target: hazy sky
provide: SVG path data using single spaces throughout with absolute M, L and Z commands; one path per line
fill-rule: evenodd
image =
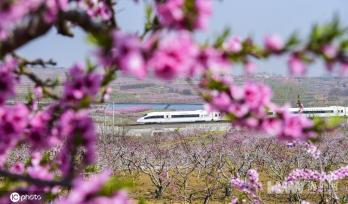
M 294 31 L 298 31 L 301 35 L 305 36 L 308 32 L 311 25 L 316 22 L 325 22 L 331 19 L 335 13 L 339 15 L 343 25 L 348 26 L 348 0 L 221 0 L 214 0 L 213 15 L 209 23 L 209 28 L 205 33 L 201 33 L 196 36 L 200 39 L 212 39 L 225 27 L 230 27 L 234 34 L 243 36 L 252 35 L 260 43 L 265 34 L 270 33 L 276 33 L 284 37 L 288 36 Z M 46 59 L 52 58 L 58 62 L 60 66 L 69 66 L 77 61 L 82 61 L 87 57 L 92 55 L 92 47 L 86 43 L 86 36 L 78 29 L 75 30 L 75 38 L 72 39 L 56 35 L 56 30 L 52 29 L 49 34 L 27 45 L 19 50 L 20 54 L 28 58 L 35 58 L 42 57 Z M 144 20 L 143 4 L 134 4 L 132 0 L 119 0 L 117 7 L 117 20 L 122 29 L 131 32 L 141 31 Z M 286 62 L 284 59 L 273 59 L 258 65 L 260 65 L 260 70 L 275 73 L 287 73 Z M 311 68 L 310 75 L 325 75 L 321 63 Z

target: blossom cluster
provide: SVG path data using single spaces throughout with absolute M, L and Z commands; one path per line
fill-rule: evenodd
M 127 34 L 120 31 L 114 31 L 112 34 L 112 46 L 106 50 L 99 51 L 98 57 L 102 65 L 115 66 L 127 73 L 135 76 L 142 80 L 147 74 L 152 72 L 161 79 L 171 79 L 177 77 L 189 77 L 199 75 L 208 71 L 213 71 L 213 73 L 227 73 L 234 63 L 242 63 L 246 73 L 254 73 L 257 68 L 256 63 L 252 61 L 252 58 L 266 58 L 271 56 L 288 55 L 288 62 L 289 72 L 294 75 L 302 75 L 306 73 L 306 64 L 312 63 L 308 56 L 312 57 L 315 55 L 322 58 L 326 64 L 329 59 L 331 64 L 341 64 L 343 73 L 347 67 L 347 59 L 344 49 L 339 49 L 333 50 L 330 42 L 323 45 L 323 49 L 318 50 L 310 48 L 294 48 L 295 40 L 291 39 L 285 43 L 279 35 L 265 35 L 263 46 L 258 46 L 249 38 L 243 40 L 238 36 L 234 36 L 222 38 L 212 46 L 207 45 L 201 46 L 195 42 L 188 28 L 177 29 L 168 32 L 158 31 L 155 30 L 151 35 L 147 35 L 140 37 L 133 34 Z M 163 15 L 168 25 L 179 20 L 174 20 L 176 15 L 180 16 L 181 6 L 185 0 L 173 1 L 158 1 L 156 5 L 169 12 L 163 12 L 171 17 Z M 198 5 L 200 1 L 194 1 Z
M 108 66 L 117 65 L 121 70 L 138 78 L 142 79 L 146 76 L 147 72 L 146 67 L 146 63 L 144 57 L 145 50 L 144 46 L 140 43 L 140 39 L 137 36 L 128 34 L 121 32 L 115 31 L 112 36 L 113 46 L 109 53 L 105 53 L 102 50 L 98 52 L 100 63 L 104 66 Z
M 305 151 L 311 156 L 316 159 L 319 159 L 321 154 L 321 152 L 316 145 L 313 144 L 309 142 L 295 141 L 296 142 L 292 142 L 288 143 L 288 147 L 293 147 L 297 145 L 303 148 L 304 148 Z
M 271 91 L 267 86 L 253 82 L 249 82 L 242 86 L 236 85 L 230 82 L 223 81 L 223 79 L 218 79 L 214 78 L 215 82 L 225 86 L 222 90 L 218 91 L 218 90 L 209 91 L 207 96 L 209 103 L 207 107 L 210 110 L 218 111 L 223 113 L 237 124 L 258 130 L 262 130 L 273 136 L 277 136 L 278 139 L 288 141 L 299 140 L 304 141 L 314 136 L 314 132 L 309 129 L 313 126 L 311 121 L 304 116 L 292 114 L 288 112 L 287 107 L 277 107 L 275 104 L 271 103 Z M 209 84 L 202 84 L 203 88 L 209 86 Z
M 4 40 L 8 35 L 8 34 L 14 26 L 24 18 L 24 16 L 28 15 L 30 12 L 35 11 L 39 8 L 42 2 L 41 0 L 17 0 L 15 1 L 1 1 L 0 4 L 0 18 L 2 19 L 0 23 L 0 41 Z
M 14 163 L 10 168 L 10 172 L 14 175 L 29 176 L 33 179 L 37 179 L 43 181 L 48 181 L 54 178 L 55 174 L 49 163 L 45 162 L 43 159 L 43 155 L 37 152 L 33 152 L 30 161 L 25 163 L 19 162 Z M 29 184 L 28 186 L 17 185 L 13 187 L 12 191 L 25 193 L 30 194 L 34 194 L 38 192 L 45 193 L 51 193 L 52 196 L 56 196 L 57 194 L 61 192 L 61 188 L 58 186 L 54 186 L 50 187 L 46 186 L 33 184 Z M 9 200 L 9 196 L 3 193 L 0 199 L 0 203 L 13 203 Z
M 59 131 L 60 136 L 66 140 L 62 149 L 60 153 L 61 169 L 63 173 L 69 173 L 72 167 L 71 163 L 74 159 L 73 157 L 76 152 L 74 154 L 75 149 L 80 146 L 84 147 L 85 153 L 82 162 L 85 164 L 93 164 L 95 157 L 95 153 L 96 133 L 93 121 L 86 112 L 82 111 L 78 112 L 72 111 L 74 110 L 70 110 L 63 113 L 59 121 Z
M 109 197 L 105 196 L 92 196 L 96 195 L 109 179 L 110 172 L 106 170 L 95 175 L 94 175 L 86 181 L 85 179 L 78 177 L 73 182 L 73 189 L 66 198 L 61 198 L 63 199 L 58 200 L 57 204 L 74 204 L 78 203 L 95 204 L 105 204 L 109 203 L 126 204 L 130 203 L 126 192 L 122 191 L 118 192 L 113 195 Z
M 339 72 L 340 75 L 345 75 L 348 71 L 348 62 L 345 48 L 344 44 L 340 44 L 331 39 L 325 41 L 326 35 L 331 35 L 331 32 L 340 32 L 339 29 L 335 26 L 336 22 L 335 21 L 325 27 L 329 29 L 322 33 L 322 36 L 313 37 L 316 31 L 315 28 L 312 32 L 312 37 L 308 44 L 305 48 L 295 50 L 289 54 L 288 61 L 289 73 L 296 76 L 301 76 L 305 74 L 307 70 L 307 64 L 314 62 L 314 56 L 312 55 L 317 55 L 317 57 L 322 58 L 326 67 L 328 71 L 332 72 L 335 66 L 337 65 L 340 67 Z M 265 47 L 268 47 L 271 52 L 278 54 L 286 50 L 285 44 L 281 38 L 277 36 L 272 37 L 274 38 L 265 38 Z
M 327 179 L 331 181 L 337 181 L 342 179 L 348 176 L 348 166 L 345 166 L 340 168 L 336 170 L 335 170 L 328 174 Z
M 6 56 L 3 62 L 0 62 L 0 105 L 4 104 L 5 100 L 12 96 L 14 96 L 15 92 L 15 86 L 17 81 L 16 76 L 14 72 L 17 66 L 17 61 L 13 58 L 10 56 Z
M 257 191 L 261 189 L 262 186 L 260 182 L 259 181 L 259 175 L 257 171 L 253 169 L 249 169 L 247 173 L 247 181 L 244 181 L 236 177 L 231 180 L 232 187 L 234 187 L 241 191 L 246 193 L 252 197 L 253 201 L 254 204 L 259 203 L 260 203 L 260 200 L 257 195 Z M 231 203 L 235 204 L 239 203 L 239 199 L 237 198 L 233 198 Z
M 151 54 L 151 58 L 148 63 L 150 67 L 154 70 L 155 75 L 163 79 L 171 79 L 177 76 L 189 76 L 190 73 L 192 73 L 192 69 L 194 65 L 196 56 L 198 55 L 198 48 L 195 43 L 194 43 L 190 34 L 186 32 L 182 32 L 172 36 L 170 36 L 158 42 L 158 48 Z
M 79 101 L 88 98 L 86 99 L 91 99 L 93 100 L 95 96 L 98 92 L 102 81 L 102 77 L 100 74 L 93 72 L 88 72 L 84 70 L 81 64 L 75 64 L 69 71 L 68 80 L 65 82 L 64 87 L 64 92 L 63 101 L 67 103 L 75 103 Z
M 282 184 L 278 184 L 272 187 L 272 191 L 275 192 L 281 192 L 286 189 L 293 184 L 294 184 L 299 181 L 317 181 L 321 184 L 326 181 L 330 183 L 340 180 L 348 176 L 348 166 L 345 166 L 330 172 L 320 172 L 315 170 L 307 169 L 296 169 L 294 170 L 290 173 Z M 319 189 L 323 188 L 319 185 Z
M 94 17 L 100 18 L 101 20 L 106 21 L 112 18 L 112 11 L 110 7 L 107 3 L 106 0 L 97 0 L 99 1 L 93 0 L 77 0 L 78 7 L 81 9 L 86 11 L 89 16 Z
M 110 52 L 106 53 L 99 51 L 99 59 L 102 64 L 106 66 L 116 66 L 124 72 L 133 75 L 142 80 L 148 73 L 152 73 L 156 76 L 162 79 L 169 80 L 178 77 L 185 77 L 192 76 L 196 74 L 200 74 L 207 69 L 213 70 L 216 72 L 227 67 L 228 63 L 227 59 L 224 58 L 223 53 L 213 48 L 201 49 L 194 41 L 190 33 L 186 31 L 175 32 L 168 35 L 162 36 L 160 34 L 152 36 L 143 42 L 142 42 L 138 36 L 123 33 L 120 31 L 113 32 L 113 46 Z
M 212 4 L 211 0 L 166 0 L 164 1 L 160 0 L 156 0 L 156 6 L 155 4 L 157 14 L 160 22 L 162 26 L 173 29 L 187 29 L 191 30 L 198 29 L 204 29 L 211 14 L 211 4 Z
M 8 151 L 15 147 L 17 143 L 21 138 L 28 123 L 29 122 L 28 117 L 29 111 L 25 105 L 21 104 L 18 104 L 14 106 L 0 106 L 0 166 L 2 166 L 6 160 Z
M 36 178 L 44 180 L 48 180 L 52 179 L 54 175 L 52 174 L 54 173 L 50 172 L 50 168 L 48 164 L 43 164 L 42 161 L 42 156 L 40 153 L 36 152 L 34 152 L 31 158 L 30 165 L 25 166 L 23 163 L 19 162 L 15 163 L 11 168 L 11 172 L 17 174 L 22 174 L 26 171 L 28 175 L 29 175 L 33 178 Z
M 93 163 L 95 159 L 96 132 L 93 120 L 85 110 L 78 110 L 84 108 L 94 100 L 101 87 L 102 75 L 91 69 L 86 71 L 83 66 L 79 64 L 75 65 L 69 70 L 69 74 L 64 86 L 64 91 L 60 100 L 41 109 L 31 109 L 31 107 L 20 103 L 13 105 L 6 105 L 5 102 L 9 97 L 14 96 L 15 84 L 17 80 L 17 72 L 18 62 L 10 57 L 6 57 L 4 61 L 0 64 L 1 72 L 1 92 L 0 115 L 0 162 L 1 166 L 5 166 L 8 153 L 20 142 L 26 142 L 34 154 L 32 154 L 30 165 L 25 165 L 20 162 L 14 164 L 10 169 L 11 173 L 16 174 L 27 175 L 33 179 L 48 180 L 52 180 L 55 176 L 62 176 L 70 174 L 74 171 L 75 157 L 79 150 L 83 152 L 80 165 L 86 166 Z M 91 203 L 97 203 L 114 202 L 127 203 L 128 199 L 126 195 L 121 192 L 113 197 L 101 197 L 96 194 Z M 58 151 L 56 160 L 49 163 L 42 164 L 43 159 L 41 153 L 51 148 L 56 148 Z M 35 93 L 38 98 L 42 97 L 43 93 L 42 87 L 35 87 Z M 25 190 L 43 190 L 47 189 L 33 185 Z M 52 168 L 60 164 L 60 171 L 56 171 L 56 175 L 51 172 Z M 85 99 L 84 105 L 80 104 Z M 72 196 L 69 193 L 68 198 Z
M 41 110 L 35 113 L 32 113 L 28 126 L 25 133 L 25 138 L 30 145 L 31 149 L 34 151 L 48 149 L 46 148 L 52 147 L 56 145 L 61 141 L 59 135 L 55 134 L 56 128 L 53 124 L 50 124 L 53 119 L 53 115 L 54 109 L 50 107 L 45 110 Z
M 59 13 L 66 11 L 70 8 L 74 8 L 73 3 L 75 1 L 61 0 L 16 0 L 12 1 L 0 1 L 0 18 L 2 19 L 0 23 L 0 41 L 5 40 L 11 33 L 13 29 L 27 17 L 32 15 L 36 12 L 41 13 L 44 20 L 47 24 L 53 24 L 57 19 Z M 105 0 L 77 0 L 76 2 L 79 9 L 86 12 L 90 17 L 95 18 L 99 18 L 102 20 L 109 20 L 112 16 L 112 12 L 110 7 Z
M 339 67 L 339 74 L 342 75 L 346 75 L 348 72 L 348 63 L 346 59 L 341 60 L 339 56 L 341 51 L 339 49 L 336 45 L 328 44 L 326 44 L 321 47 L 321 51 L 319 52 L 322 52 L 321 56 L 323 57 L 327 70 L 331 72 L 332 72 L 337 64 Z M 302 53 L 296 52 L 292 53 L 289 58 L 288 61 L 289 70 L 291 74 L 297 76 L 301 76 L 305 74 L 307 70 L 307 67 L 306 69 L 308 63 L 305 59 L 310 52 L 305 52 L 303 51 Z
M 47 23 L 52 23 L 55 21 L 56 21 L 58 14 L 60 11 L 64 11 L 68 9 L 68 5 L 69 1 L 67 0 L 48 0 L 45 2 L 46 1 L 41 2 L 44 3 L 46 8 L 44 14 L 44 18 Z
M 64 85 L 64 91 L 60 100 L 43 109 L 31 114 L 29 123 L 25 131 L 25 135 L 24 139 L 31 145 L 32 150 L 36 151 L 40 151 L 57 146 L 61 146 L 58 159 L 62 172 L 65 174 L 69 172 L 71 167 L 72 161 L 76 153 L 76 149 L 80 147 L 84 150 L 84 156 L 81 162 L 85 165 L 91 164 L 94 160 L 95 156 L 95 144 L 97 136 L 93 121 L 85 110 L 76 110 L 76 108 L 84 108 L 95 99 L 101 85 L 102 76 L 98 73 L 92 70 L 86 71 L 81 64 L 75 64 L 69 71 L 69 75 Z
M 231 56 L 234 60 L 241 61 L 244 63 L 246 71 L 255 69 L 255 64 L 251 62 L 249 58 L 255 56 L 259 58 L 266 58 L 273 55 L 275 56 L 287 54 L 287 61 L 289 73 L 294 76 L 302 76 L 306 74 L 308 65 L 314 62 L 314 58 L 317 57 L 322 59 L 328 71 L 332 72 L 336 66 L 339 66 L 339 75 L 347 74 L 348 70 L 348 61 L 347 52 L 344 43 L 346 41 L 342 41 L 341 44 L 333 42 L 332 40 L 319 39 L 320 43 L 316 42 L 315 39 L 310 39 L 308 45 L 303 48 L 296 47 L 298 39 L 296 38 L 290 38 L 288 42 L 286 42 L 278 35 L 274 34 L 272 35 L 266 35 L 262 46 L 258 46 L 252 42 L 249 38 L 244 41 L 243 42 L 239 36 L 233 36 L 227 39 L 222 45 L 222 49 L 226 51 L 226 55 Z M 328 27 L 333 25 L 327 24 Z M 339 28 L 332 28 L 333 30 Z
M 2 20 L 0 23 L 0 41 L 6 39 L 10 33 L 12 29 L 26 17 L 38 11 L 42 8 L 43 12 L 43 16 L 44 20 L 48 23 L 53 23 L 56 19 L 59 12 L 67 10 L 68 6 L 68 0 L 46 0 L 48 1 L 40 0 L 16 0 L 12 1 L 2 1 L 0 4 L 0 16 Z

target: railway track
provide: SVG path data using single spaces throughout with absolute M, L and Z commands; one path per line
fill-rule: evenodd
M 215 122 L 191 122 L 169 123 L 147 124 L 125 124 L 105 125 L 101 124 L 97 125 L 98 131 L 103 134 L 117 135 L 142 136 L 152 136 L 156 134 L 164 134 L 178 130 L 179 131 L 187 132 L 188 131 L 225 131 L 231 128 L 229 122 L 225 121 L 217 121 Z

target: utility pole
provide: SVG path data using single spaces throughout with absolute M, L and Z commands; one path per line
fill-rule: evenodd
M 303 112 L 303 108 L 304 108 L 303 104 L 302 104 L 300 99 L 300 95 L 298 93 L 298 95 L 297 99 L 298 97 L 297 102 L 297 106 L 299 109 L 299 113 Z

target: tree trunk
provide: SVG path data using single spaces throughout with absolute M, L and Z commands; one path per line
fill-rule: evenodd
M 163 189 L 164 191 L 163 186 L 157 186 L 157 189 L 155 191 L 155 198 L 157 199 L 162 197 L 163 191 Z
M 204 204 L 208 204 L 211 196 L 210 194 L 208 195 L 206 195 L 204 199 Z

